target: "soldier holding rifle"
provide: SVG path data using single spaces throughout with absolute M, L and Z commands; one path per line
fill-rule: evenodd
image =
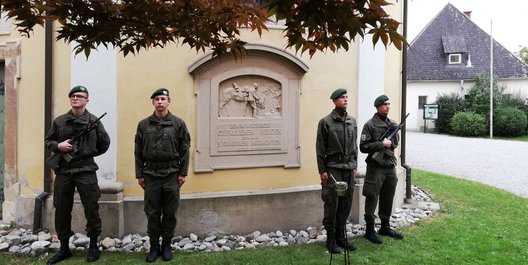
M 97 245 L 99 236 L 101 232 L 101 222 L 99 211 L 98 201 L 100 194 L 96 172 L 98 167 L 94 160 L 94 156 L 99 156 L 108 150 L 110 143 L 110 139 L 99 118 L 89 112 L 86 107 L 89 101 L 89 94 L 87 88 L 83 86 L 75 86 L 70 91 L 68 95 L 71 107 L 70 111 L 56 118 L 45 139 L 45 147 L 54 153 L 52 157 L 48 162 L 55 172 L 53 204 L 55 208 L 55 227 L 60 243 L 60 250 L 48 260 L 48 264 L 54 264 L 71 257 L 72 253 L 69 248 L 69 238 L 74 234 L 71 228 L 73 202 L 75 189 L 77 189 L 81 199 L 87 221 L 86 228 L 87 235 L 90 239 L 90 243 L 87 256 L 87 261 L 92 262 L 99 259 L 100 251 Z
M 381 244 L 382 241 L 374 229 L 376 217 L 374 213 L 379 201 L 379 208 L 378 213 L 381 220 L 381 227 L 378 234 L 391 237 L 397 239 L 403 239 L 403 235 L 390 228 L 390 218 L 392 210 L 393 199 L 398 181 L 396 171 L 397 160 L 393 151 L 398 145 L 398 139 L 397 130 L 401 128 L 398 124 L 388 118 L 390 107 L 390 103 L 389 98 L 385 95 L 381 95 L 375 99 L 374 104 L 377 110 L 373 117 L 367 121 L 363 128 L 360 141 L 360 148 L 361 152 L 369 154 L 366 159 L 367 167 L 363 193 L 365 197 L 365 215 L 366 229 L 365 238 L 375 244 Z M 393 134 L 396 137 L 388 137 Z

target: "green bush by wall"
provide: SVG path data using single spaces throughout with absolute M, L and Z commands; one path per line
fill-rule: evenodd
M 510 137 L 515 136 L 522 136 L 527 125 L 527 117 L 525 113 L 517 108 L 513 107 L 505 107 L 496 111 L 493 122 L 494 133 L 498 136 Z
M 451 120 L 451 124 L 454 135 L 465 136 L 479 136 L 483 135 L 486 131 L 486 121 L 484 116 L 473 112 L 466 112 L 463 111 L 455 113 Z

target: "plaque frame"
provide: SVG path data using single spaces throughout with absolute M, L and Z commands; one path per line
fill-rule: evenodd
M 241 60 L 236 60 L 225 57 L 220 59 L 216 58 L 200 59 L 189 67 L 189 71 L 195 76 L 195 91 L 197 98 L 197 136 L 194 157 L 194 172 L 212 172 L 218 169 L 273 167 L 295 168 L 300 166 L 299 125 L 299 100 L 301 93 L 301 78 L 308 68 L 297 58 L 292 61 L 292 55 L 281 50 L 269 46 L 259 45 L 249 45 L 248 54 Z M 268 117 L 254 117 L 250 116 L 236 117 L 220 117 L 219 108 L 219 90 L 227 84 L 241 80 L 243 88 L 251 84 L 242 80 L 253 80 L 260 84 L 262 80 L 278 84 L 281 90 L 280 115 Z M 238 143 L 246 140 L 254 142 L 245 145 Z M 219 146 L 221 139 L 225 142 L 224 146 Z

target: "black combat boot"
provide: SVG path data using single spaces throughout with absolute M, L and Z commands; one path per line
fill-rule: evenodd
M 168 261 L 172 260 L 172 256 L 173 258 L 171 243 L 172 237 L 163 237 L 162 240 L 161 252 L 162 252 L 161 256 L 164 261 Z
M 389 220 L 382 220 L 381 229 L 380 227 L 379 234 L 382 235 L 392 237 L 392 238 L 400 240 L 404 238 L 404 235 L 396 232 L 395 230 L 391 229 Z
M 350 243 L 346 240 L 345 233 L 345 228 L 343 227 L 338 227 L 335 234 L 336 242 L 337 246 L 342 248 L 347 249 L 350 251 L 354 251 L 358 248 L 352 243 Z
M 60 241 L 60 248 L 58 252 L 52 257 L 47 261 L 47 264 L 55 264 L 61 261 L 69 258 L 72 257 L 72 253 L 69 248 L 69 240 L 67 239 Z
M 335 234 L 335 230 L 330 230 L 332 231 L 327 230 L 327 238 L 326 245 L 327 249 L 330 253 L 337 254 L 341 253 L 336 243 Z
M 381 244 L 382 242 L 382 241 L 378 236 L 374 228 L 374 223 L 367 223 L 366 226 L 366 231 L 364 237 L 371 242 L 377 244 Z
M 149 263 L 156 261 L 157 257 L 160 256 L 161 256 L 161 252 L 159 242 L 159 237 L 154 238 L 156 239 L 151 238 L 150 241 L 150 246 L 151 244 L 150 250 L 145 260 Z
M 98 242 L 97 237 L 90 237 L 90 241 L 89 246 L 87 257 L 87 262 L 93 262 L 98 260 L 100 256 L 100 251 L 98 246 L 97 245 Z

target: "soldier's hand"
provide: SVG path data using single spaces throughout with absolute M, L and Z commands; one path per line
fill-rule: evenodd
M 138 178 L 137 181 L 138 179 L 138 184 L 144 189 L 145 189 L 145 185 L 144 178 Z
M 383 146 L 386 148 L 390 148 L 392 145 L 392 141 L 386 138 L 383 140 Z
M 185 182 L 185 176 L 181 176 L 181 174 L 178 178 L 178 186 L 181 187 Z
M 326 172 L 324 172 L 320 174 L 321 184 L 324 186 L 326 186 L 328 181 L 328 173 Z
M 58 143 L 58 147 L 59 151 L 63 152 L 64 153 L 71 152 L 73 150 L 73 146 L 69 143 L 70 139 L 68 139 L 62 142 Z

